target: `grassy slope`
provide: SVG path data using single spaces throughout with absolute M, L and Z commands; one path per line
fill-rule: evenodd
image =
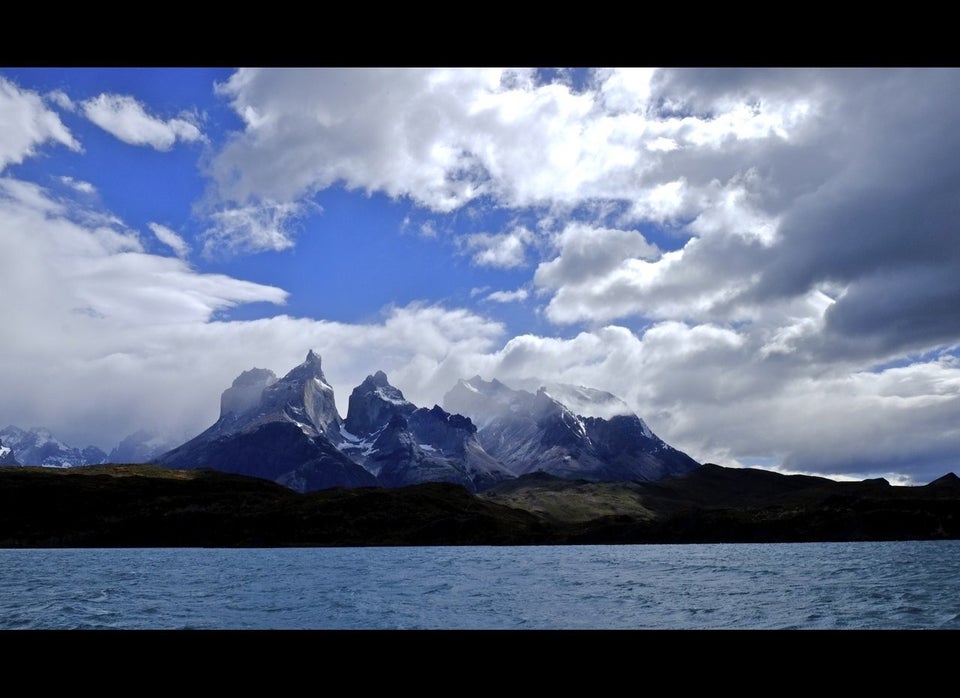
M 377 488 L 337 489 L 301 494 L 265 480 L 210 471 L 173 471 L 153 466 L 110 466 L 62 470 L 39 468 L 0 468 L 0 547 L 365 545 L 510 543 L 542 537 L 540 522 L 532 515 L 473 497 L 460 487 L 438 483 L 393 490 Z
M 26 467 L 0 468 L 0 547 L 374 545 L 430 545 L 667 542 L 733 542 L 960 538 L 960 480 L 950 475 L 924 487 L 892 487 L 884 481 L 838 483 L 825 479 L 706 465 L 686 477 L 650 483 L 586 483 L 537 474 L 505 482 L 477 497 L 452 484 L 431 483 L 398 489 L 373 488 L 337 489 L 301 494 L 265 480 L 210 471 L 180 471 L 146 465 L 107 465 L 64 470 Z

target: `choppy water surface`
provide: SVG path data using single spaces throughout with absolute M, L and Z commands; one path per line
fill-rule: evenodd
M 576 546 L 228 549 L 104 549 L 0 550 L 0 629 L 120 628 L 131 629 L 205 628 L 222 629 L 370 629 L 413 628 L 466 629 L 613 629 L 960 628 L 960 541 L 860 543 Z

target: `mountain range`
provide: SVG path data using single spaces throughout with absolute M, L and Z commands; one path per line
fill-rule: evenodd
M 46 428 L 38 427 L 27 430 L 11 425 L 0 430 L 0 442 L 4 443 L 4 448 L 9 448 L 19 464 L 40 465 L 51 467 L 72 467 L 82 465 L 100 464 L 107 461 L 108 454 L 93 445 L 82 448 L 68 446 L 59 440 Z
M 350 392 L 346 419 L 341 417 L 317 354 L 310 351 L 304 362 L 280 378 L 266 368 L 244 371 L 221 395 L 219 420 L 196 437 L 154 459 L 159 465 L 99 465 L 71 468 L 84 458 L 105 458 L 103 450 L 70 448 L 43 429 L 6 428 L 0 432 L 0 465 L 31 465 L 30 459 L 58 467 L 0 467 L 0 539 L 1 547 L 155 545 L 370 545 L 663 543 L 937 539 L 960 538 L 960 479 L 952 472 L 924 486 L 898 487 L 882 479 L 847 482 L 761 470 L 702 465 L 665 443 L 618 397 L 596 389 L 539 381 L 523 382 L 532 391 L 477 377 L 458 381 L 443 397 L 444 407 L 416 407 L 378 370 Z M 127 436 L 108 456 L 141 457 L 164 442 L 146 431 Z
M 62 468 L 95 465 L 106 463 L 146 463 L 167 451 L 176 444 L 169 439 L 146 430 L 140 430 L 126 437 L 108 453 L 95 446 L 77 447 L 69 446 L 52 434 L 49 429 L 42 427 L 24 429 L 11 424 L 0 430 L 0 465 L 37 465 Z
M 301 492 L 338 487 L 386 486 L 397 487 L 428 482 L 447 482 L 477 493 L 526 473 L 538 472 L 590 481 L 644 481 L 688 473 L 700 464 L 662 441 L 617 396 L 593 389 L 557 384 L 542 386 L 534 393 L 478 377 L 460 381 L 444 396 L 444 406 L 416 407 L 378 370 L 351 392 L 345 420 L 337 412 L 333 389 L 323 375 L 321 357 L 311 350 L 304 361 L 280 379 L 269 369 L 254 368 L 242 373 L 222 395 L 219 420 L 198 436 L 155 459 L 158 464 L 177 469 L 206 468 L 269 479 Z

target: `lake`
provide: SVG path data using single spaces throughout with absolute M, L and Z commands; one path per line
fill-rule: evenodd
M 960 628 L 960 541 L 853 543 L 468 547 L 201 549 L 0 549 L 0 629 L 64 629 L 87 628 L 156 629 L 879 629 Z

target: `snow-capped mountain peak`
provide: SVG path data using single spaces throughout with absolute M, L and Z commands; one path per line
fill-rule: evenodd
M 56 438 L 48 428 L 36 427 L 27 430 L 11 425 L 0 431 L 0 438 L 7 448 L 11 450 L 16 461 L 24 465 L 38 465 L 50 467 L 69 467 L 104 463 L 108 455 L 96 446 L 89 446 L 82 448 L 71 447 Z
M 0 441 L 0 465 L 19 465 L 19 463 L 16 459 L 12 449 L 6 446 L 4 446 L 2 441 Z
M 459 381 L 444 397 L 445 409 L 470 416 L 479 426 L 478 438 L 486 451 L 518 475 L 539 470 L 560 476 L 597 480 L 653 480 L 669 475 L 687 473 L 698 465 L 693 459 L 667 445 L 619 398 L 610 393 L 585 387 L 530 379 L 521 382 L 536 391 L 515 390 L 497 381 L 488 382 L 475 377 L 467 381 Z

